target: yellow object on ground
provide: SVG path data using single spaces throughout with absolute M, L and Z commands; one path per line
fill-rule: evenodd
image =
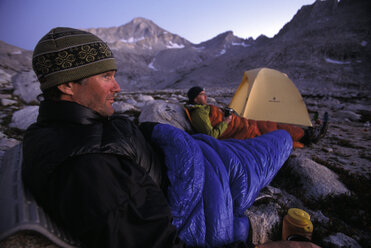
M 282 239 L 285 240 L 290 240 L 290 236 L 298 236 L 303 237 L 309 240 L 312 240 L 313 225 L 311 221 L 310 220 L 310 216 L 308 213 L 301 209 L 295 208 L 290 208 L 288 211 L 287 215 L 285 216 L 283 220 L 282 233 Z

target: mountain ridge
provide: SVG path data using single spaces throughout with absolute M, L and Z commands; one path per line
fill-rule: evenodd
M 371 18 L 367 10 L 371 9 L 369 1 L 365 0 L 318 0 L 311 5 L 302 6 L 288 23 L 272 38 L 262 35 L 255 39 L 243 39 L 234 35 L 232 31 L 227 31 L 199 44 L 194 44 L 179 36 L 163 29 L 150 20 L 140 17 L 118 27 L 85 29 L 104 39 L 114 52 L 118 64 L 117 80 L 122 88 L 127 90 L 148 89 L 188 88 L 196 84 L 206 87 L 237 87 L 241 80 L 244 71 L 254 68 L 267 67 L 279 70 L 287 74 L 299 88 L 304 87 L 355 87 L 369 90 L 371 52 L 371 34 L 370 30 Z M 13 48 L 0 49 L 0 69 L 13 75 L 25 71 L 31 71 L 30 51 L 19 49 L 17 54 L 12 54 Z

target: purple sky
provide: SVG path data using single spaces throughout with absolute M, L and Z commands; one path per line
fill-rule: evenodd
M 232 30 L 236 36 L 243 38 L 257 37 L 261 34 L 272 37 L 288 22 L 289 22 L 302 6 L 313 4 L 316 0 L 182 0 L 103 0 L 0 0 L 0 40 L 19 47 L 32 50 L 40 38 L 51 29 L 58 26 L 66 26 L 76 28 L 91 28 L 120 26 L 126 24 L 136 17 L 143 17 L 151 20 L 162 28 L 172 33 L 179 35 L 195 44 L 208 40 L 223 32 Z

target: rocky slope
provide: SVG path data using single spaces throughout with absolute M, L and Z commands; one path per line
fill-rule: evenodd
M 313 5 L 302 7 L 294 17 L 291 22 L 284 26 L 274 39 L 280 51 L 285 51 L 287 54 L 278 60 L 282 69 L 290 71 L 289 67 L 299 72 L 292 73 L 293 77 L 300 77 L 303 83 L 312 82 L 331 84 L 336 87 L 341 86 L 354 87 L 358 88 L 362 86 L 369 89 L 370 71 L 369 72 L 371 57 L 370 41 L 371 36 L 370 32 L 371 20 L 369 13 L 371 6 L 370 2 L 357 0 L 353 1 L 345 0 L 339 2 L 335 0 L 329 1 L 317 1 Z M 276 53 L 276 59 L 279 54 Z M 299 40 L 300 45 L 297 44 Z

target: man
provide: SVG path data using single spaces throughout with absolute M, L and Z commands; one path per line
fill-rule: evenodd
M 113 116 L 114 110 L 112 106 L 116 95 L 121 89 L 115 79 L 116 67 L 112 52 L 104 42 L 91 33 L 70 28 L 55 28 L 45 35 L 35 47 L 32 64 L 39 81 L 44 100 L 40 104 L 39 115 L 36 123 L 30 126 L 24 137 L 23 149 L 24 161 L 22 174 L 25 187 L 32 193 L 38 203 L 57 223 L 65 228 L 87 247 L 183 247 L 183 243 L 178 239 L 176 230 L 171 222 L 172 218 L 168 204 L 162 189 L 167 189 L 167 180 L 163 165 L 150 146 L 137 126 L 127 119 L 119 116 Z
M 210 109 L 210 105 L 207 104 L 207 96 L 203 88 L 199 87 L 200 86 L 195 86 L 190 89 L 187 94 L 189 102 L 192 106 L 188 105 L 187 108 L 189 109 L 192 122 L 192 126 L 194 127 L 197 132 L 206 134 L 211 136 L 215 138 L 218 138 L 224 133 L 232 119 L 232 115 L 226 116 L 222 115 L 222 121 L 213 126 L 210 121 L 209 117 Z
M 281 124 L 269 121 L 260 121 L 250 120 L 240 117 L 236 114 L 228 113 L 230 109 L 223 110 L 213 105 L 208 105 L 205 91 L 202 87 L 197 86 L 190 88 L 187 94 L 189 100 L 186 108 L 189 114 L 192 125 L 196 132 L 207 134 L 218 139 L 226 139 L 230 138 L 241 139 L 252 138 L 279 129 L 287 130 L 292 138 L 294 147 L 299 148 L 304 147 L 303 143 L 306 144 L 314 143 L 318 142 L 320 138 L 324 137 L 327 130 L 327 112 L 325 115 L 325 120 L 322 126 L 318 126 L 314 129 L 305 130 L 295 125 Z

